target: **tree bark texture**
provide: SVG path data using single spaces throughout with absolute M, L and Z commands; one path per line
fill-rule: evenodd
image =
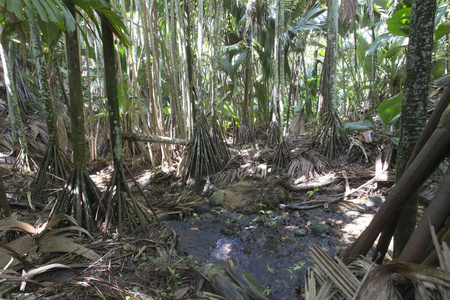
M 42 43 L 40 37 L 40 31 L 34 11 L 30 11 L 29 15 L 30 21 L 30 36 L 33 56 L 34 56 L 36 63 L 36 67 L 39 80 L 39 84 L 41 95 L 41 99 L 45 108 L 45 115 L 50 145 L 57 147 L 59 147 L 58 131 L 57 124 L 57 117 L 56 117 L 54 104 L 51 96 L 49 82 L 47 73 L 46 62 L 42 48 Z
M 110 126 L 111 139 L 113 154 L 113 159 L 114 167 L 117 168 L 122 164 L 122 149 L 121 130 L 120 113 L 118 97 L 116 64 L 116 53 L 114 43 L 113 33 L 106 23 L 102 20 L 102 36 L 104 59 L 105 77 L 109 79 L 106 82 L 106 94 L 108 101 L 109 120 Z
M 404 172 L 406 168 L 409 158 L 424 128 L 427 115 L 427 106 L 429 89 L 431 65 L 431 59 L 434 39 L 433 41 L 434 22 L 436 7 L 436 0 L 415 0 L 412 5 L 411 14 L 411 20 L 410 37 L 406 65 L 406 77 L 401 116 L 401 137 L 397 156 L 396 173 L 396 180 L 398 181 Z M 405 204 L 398 223 L 394 237 L 394 258 L 398 258 L 415 228 L 417 215 L 418 195 L 413 194 Z
M 328 0 L 327 21 L 327 46 L 324 64 L 324 69 L 326 70 L 322 76 L 321 88 L 321 92 L 323 95 L 323 113 L 329 113 L 336 109 L 337 93 L 337 63 L 338 41 L 337 37 L 338 31 L 338 0 Z
M 2 63 L 5 83 L 7 94 L 9 116 L 13 141 L 18 141 L 20 148 L 24 154 L 28 154 L 28 146 L 24 129 L 24 125 L 21 116 L 18 101 L 16 84 L 15 77 L 15 66 L 14 43 L 10 42 L 9 47 L 9 55 L 7 54 L 4 43 L 0 44 L 0 52 Z
M 79 48 L 78 29 L 71 32 L 66 31 L 66 49 L 68 70 L 70 99 L 70 114 L 72 133 L 73 162 L 75 167 L 79 167 L 83 170 L 86 170 L 86 147 L 84 117 L 83 109 L 84 101 L 81 76 L 80 63 Z M 68 7 L 74 16 L 75 16 L 73 5 L 68 5 Z

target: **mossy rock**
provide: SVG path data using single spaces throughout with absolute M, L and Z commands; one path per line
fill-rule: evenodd
M 211 196 L 209 200 L 209 203 L 210 207 L 214 207 L 222 205 L 224 201 L 225 191 L 223 190 L 217 190 L 219 191 L 215 191 Z

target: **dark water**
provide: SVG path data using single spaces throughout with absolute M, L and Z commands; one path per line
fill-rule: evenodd
M 294 212 L 276 212 L 272 214 L 263 213 L 251 215 L 245 215 L 224 211 L 208 211 L 200 215 L 193 216 L 184 221 L 167 221 L 168 226 L 174 229 L 179 237 L 179 241 L 176 248 L 180 255 L 190 255 L 202 265 L 208 263 L 223 265 L 228 258 L 237 257 L 240 261 L 242 269 L 252 274 L 262 285 L 271 290 L 274 299 L 300 299 L 299 288 L 304 286 L 304 275 L 308 267 L 313 261 L 309 254 L 312 245 L 316 244 L 325 249 L 333 256 L 337 253 L 339 246 L 343 246 L 335 221 L 342 218 L 331 210 L 326 211 L 320 210 L 300 212 L 295 215 Z M 331 228 L 330 232 L 321 235 L 313 234 L 309 228 L 310 223 L 325 221 Z M 296 232 L 300 228 L 306 229 L 306 235 L 302 236 Z

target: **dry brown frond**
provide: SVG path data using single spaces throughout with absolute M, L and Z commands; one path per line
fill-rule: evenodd
M 303 176 L 308 177 L 315 177 L 317 173 L 315 171 L 315 165 L 303 157 L 299 157 L 293 160 L 292 160 L 290 164 L 289 165 L 287 174 L 292 178 L 298 178 Z
M 65 153 L 67 153 L 68 143 L 68 138 L 66 130 L 63 119 L 61 115 L 58 115 L 57 121 L 58 137 L 59 146 L 61 150 Z
M 377 265 L 365 259 L 356 259 L 347 266 L 338 258 L 332 259 L 315 244 L 312 249 L 311 254 L 320 268 L 313 266 L 306 275 L 305 292 L 305 299 L 387 299 L 403 299 L 403 295 L 398 291 L 413 293 L 416 299 L 449 299 L 450 293 L 450 250 L 446 243 L 440 245 L 432 227 L 432 237 L 440 264 L 440 269 L 396 260 Z M 357 279 L 363 277 L 361 282 Z M 329 288 L 330 283 L 334 286 Z
M 40 152 L 44 152 L 46 150 L 48 143 L 48 138 L 47 127 L 45 122 L 43 118 L 35 116 L 27 116 L 27 126 L 26 131 L 27 139 L 31 146 L 36 149 Z
M 298 136 L 305 133 L 305 120 L 303 111 L 300 112 L 293 117 L 292 121 L 289 125 L 289 132 L 294 136 Z
M 342 1 L 339 10 L 340 22 L 343 23 L 350 23 L 353 18 L 354 18 L 356 14 L 356 10 L 358 6 L 358 1 L 356 0 L 348 0 L 346 1 Z
M 17 256 L 37 257 L 41 253 L 50 253 L 57 252 L 74 253 L 83 256 L 88 259 L 94 261 L 101 257 L 93 251 L 79 244 L 75 243 L 73 239 L 66 237 L 68 232 L 76 232 L 83 233 L 92 238 L 89 233 L 81 227 L 77 226 L 74 219 L 68 216 L 58 215 L 44 223 L 33 225 L 20 221 L 12 217 L 6 218 L 0 221 L 0 232 L 15 231 L 24 232 L 28 234 L 16 239 L 5 245 L 1 245 L 0 254 L 0 267 L 2 268 L 15 266 L 22 261 Z M 51 228 L 63 220 L 68 220 L 76 225 L 74 226 L 56 229 Z

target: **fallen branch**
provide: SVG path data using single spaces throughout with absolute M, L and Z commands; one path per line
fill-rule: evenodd
M 345 173 L 343 173 L 343 177 L 346 181 L 346 192 L 338 197 L 327 201 L 314 200 L 300 203 L 302 204 L 280 204 L 279 207 L 281 209 L 304 210 L 317 208 L 320 207 L 335 203 L 344 199 L 354 193 L 360 190 L 364 187 L 371 183 L 375 182 L 378 178 L 384 174 L 384 171 L 382 173 L 369 180 L 357 188 L 355 189 L 349 189 L 348 184 L 348 179 Z M 296 187 L 298 190 L 295 191 L 301 191 L 310 190 L 318 186 L 317 184 L 311 185 L 313 184 L 308 185 L 294 186 L 288 182 L 284 182 L 283 184 L 287 189 L 286 184 L 288 184 L 292 187 Z M 329 184 L 330 184 L 339 178 L 334 178 L 324 182 L 319 186 L 323 186 Z M 322 202 L 317 204 L 312 203 Z M 308 187 L 307 189 L 303 187 Z
M 304 202 L 301 204 L 280 204 L 279 207 L 281 209 L 303 210 L 305 210 L 317 208 L 325 206 L 327 206 L 336 202 L 340 201 L 344 199 L 345 195 L 344 195 L 337 198 L 327 201 L 323 201 L 322 203 L 313 205 L 304 205 L 311 202 Z M 318 202 L 316 199 L 314 202 Z
M 173 138 L 166 137 L 162 136 L 148 135 L 140 134 L 131 132 L 127 132 L 122 134 L 122 139 L 124 140 L 137 141 L 150 142 L 166 144 L 187 145 L 189 142 L 189 140 Z
M 312 190 L 315 188 L 317 188 L 329 185 L 337 181 L 340 178 L 331 178 L 321 182 L 306 184 L 295 185 L 289 182 L 289 179 L 285 179 L 287 180 L 283 182 L 283 187 L 291 191 L 298 192 Z

